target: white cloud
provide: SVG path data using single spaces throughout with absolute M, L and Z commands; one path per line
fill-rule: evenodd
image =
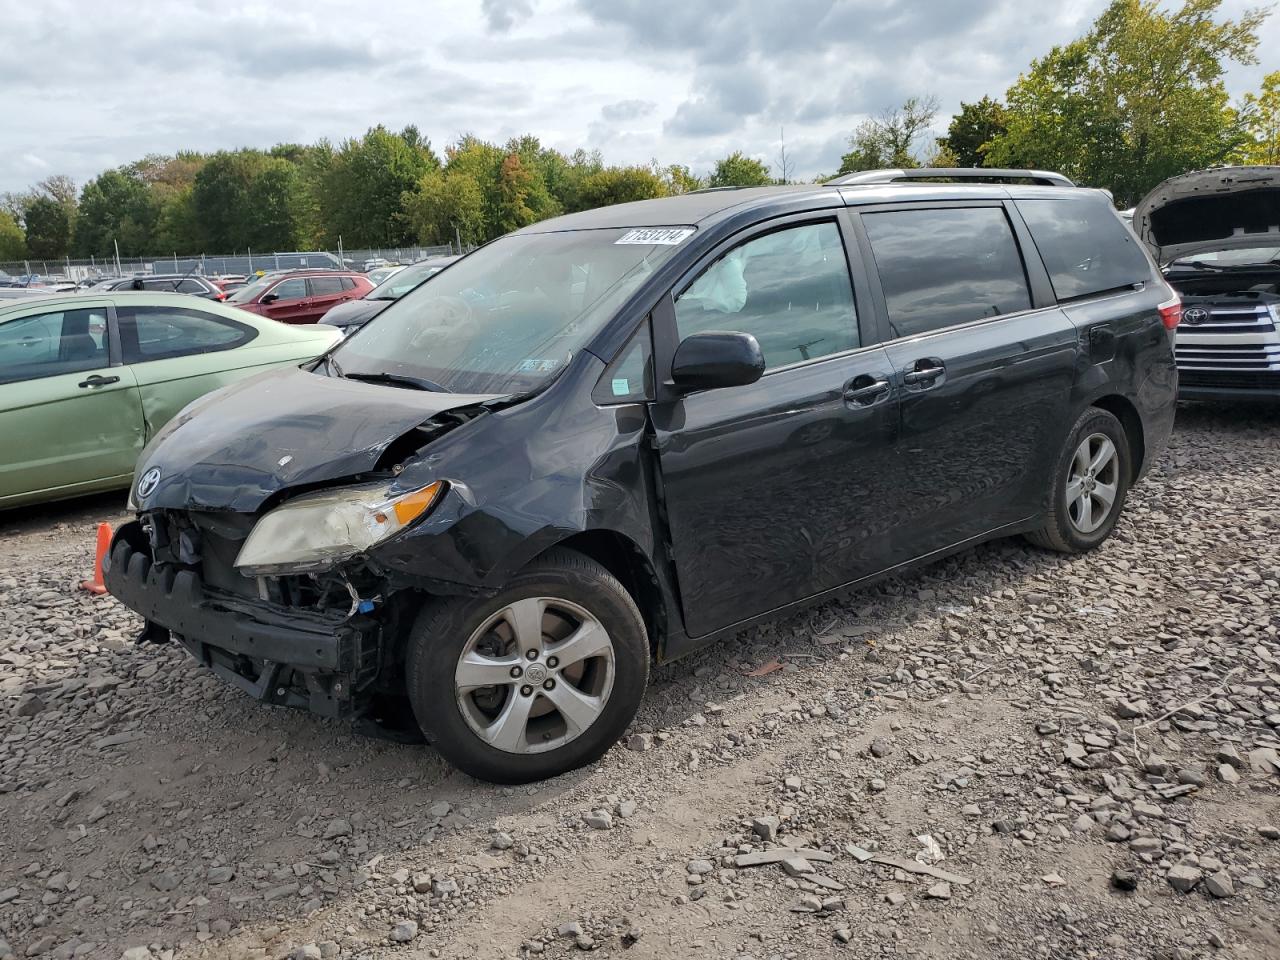
M 999 96 L 1034 57 L 1080 33 L 1106 0 L 1071 0 L 1043 10 L 1008 0 L 790 0 L 740 0 L 482 0 L 481 4 L 432 4 L 384 0 L 370 16 L 342 0 L 314 0 L 295 7 L 252 0 L 136 0 L 126 24 L 111 5 L 55 0 L 41 5 L 13 5 L 5 20 L 5 56 L 0 59 L 0 114 L 5 117 L 0 154 L 0 191 L 24 189 L 48 173 L 67 173 L 81 183 L 105 169 L 149 154 L 355 137 L 377 122 L 396 129 L 413 122 L 440 148 L 466 131 L 495 141 L 528 131 L 561 150 L 598 145 L 611 163 L 680 162 L 702 171 L 731 150 L 774 159 L 782 125 L 800 177 L 834 170 L 846 137 L 860 119 L 922 92 L 938 94 L 945 113 L 988 93 Z M 1235 95 L 1257 88 L 1264 66 L 1233 68 L 1228 85 Z M 1280 49 L 1279 14 L 1264 26 L 1262 51 Z M 1254 0 L 1224 0 L 1223 15 L 1238 16 Z

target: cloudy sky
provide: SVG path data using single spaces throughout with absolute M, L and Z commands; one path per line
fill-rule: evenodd
M 345 138 L 379 122 L 396 129 L 413 122 L 440 148 L 466 131 L 497 142 L 526 131 L 561 149 L 599 148 L 609 162 L 682 162 L 704 173 L 717 158 L 737 148 L 776 164 L 781 126 L 799 177 L 834 171 L 849 133 L 862 118 L 919 93 L 935 93 L 947 115 L 963 100 L 1001 94 L 1034 57 L 1084 31 L 1106 0 L 1064 0 L 1041 8 L 1013 0 L 718 0 L 416 0 L 381 0 L 364 8 L 347 0 L 242 3 L 235 0 L 134 0 L 127 9 L 97 0 L 0 0 L 5 53 L 0 65 L 0 191 L 23 189 L 48 174 L 67 173 L 78 182 L 145 154 Z M 1263 27 L 1263 61 L 1275 68 L 1280 32 L 1280 13 Z M 1258 88 L 1261 66 L 1233 70 L 1228 81 L 1234 95 Z M 1236 15 L 1253 0 L 1224 0 L 1224 14 Z

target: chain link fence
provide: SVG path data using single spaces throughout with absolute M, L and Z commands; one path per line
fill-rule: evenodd
M 36 259 L 0 262 L 0 280 L 29 282 L 53 280 L 70 282 L 142 274 L 192 274 L 208 276 L 245 275 L 286 269 L 351 269 L 363 271 L 389 264 L 408 264 L 428 257 L 449 255 L 460 252 L 450 245 L 330 251 L 298 251 L 271 253 L 192 254 L 161 257 L 126 257 L 107 259 L 90 258 Z

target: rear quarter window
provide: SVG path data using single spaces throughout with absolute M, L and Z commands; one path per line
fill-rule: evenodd
M 1126 288 L 1150 279 L 1151 267 L 1136 238 L 1124 225 L 1106 200 L 1100 196 L 1087 199 L 1028 199 L 1016 201 L 1016 205 L 1031 232 L 1059 300 L 1070 300 Z

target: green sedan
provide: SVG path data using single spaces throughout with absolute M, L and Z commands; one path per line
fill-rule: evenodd
M 67 295 L 0 303 L 0 509 L 129 486 L 138 454 L 158 429 L 188 403 L 208 392 L 268 368 L 299 363 L 317 356 L 341 338 L 337 329 L 320 325 L 291 326 L 214 302 L 179 294 L 121 292 L 102 295 Z

